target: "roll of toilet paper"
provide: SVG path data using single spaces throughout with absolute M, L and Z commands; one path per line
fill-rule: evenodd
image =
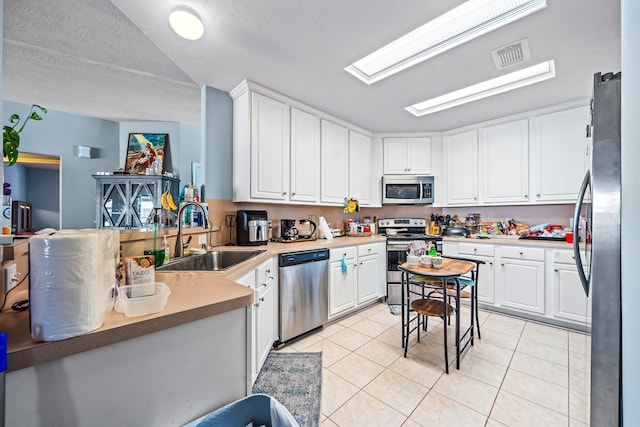
M 113 302 L 112 298 L 119 247 L 119 236 L 117 231 L 88 229 L 89 230 L 64 230 L 51 235 L 32 237 L 29 242 L 30 280 L 30 308 L 31 336 L 36 341 L 56 341 L 84 334 L 99 328 L 102 324 L 106 313 L 112 308 Z

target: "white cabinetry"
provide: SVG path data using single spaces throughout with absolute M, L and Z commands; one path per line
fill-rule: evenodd
M 497 274 L 497 285 L 501 294 L 501 305 L 527 312 L 539 314 L 545 314 L 545 256 L 544 249 L 515 246 L 501 246 L 500 251 L 500 267 Z
M 247 310 L 247 325 L 250 329 L 247 340 L 247 364 L 250 371 L 247 376 L 251 383 L 247 386 L 249 391 L 255 381 L 276 338 L 277 307 L 276 288 L 275 284 L 276 280 L 274 264 L 276 259 L 272 258 L 262 263 L 255 269 L 235 280 L 238 283 L 254 289 L 254 303 L 251 310 Z
M 528 201 L 529 183 L 528 165 L 529 161 L 528 138 L 528 120 L 525 119 L 493 126 L 484 127 L 479 129 L 481 193 L 481 202 L 486 203 L 522 203 Z
M 251 134 L 251 198 L 284 200 L 289 190 L 289 107 L 283 103 L 257 93 L 252 93 Z
M 478 244 L 470 243 L 460 243 L 458 249 L 460 257 L 472 259 L 485 262 L 478 267 L 479 274 L 478 283 L 476 290 L 479 302 L 491 304 L 495 304 L 495 283 L 494 260 L 494 249 L 493 245 Z
M 401 174 L 418 175 L 431 173 L 431 139 L 428 137 L 389 137 L 383 139 L 383 173 L 386 175 Z
M 478 134 L 476 130 L 471 131 L 446 135 L 444 138 L 444 148 L 446 169 L 447 191 L 447 203 L 450 205 L 465 204 L 478 204 Z
M 586 125 L 590 122 L 589 113 L 589 105 L 537 116 L 531 119 L 532 137 L 532 152 L 535 200 L 542 202 L 565 202 L 574 203 L 582 180 L 589 165 L 588 140 L 586 136 Z
M 345 247 L 330 250 L 329 298 L 329 318 L 346 310 L 356 306 L 357 282 L 358 273 L 357 268 L 357 247 Z
M 320 191 L 320 118 L 296 108 L 291 108 L 291 144 L 290 153 L 291 157 L 290 176 L 290 197 L 291 201 L 310 202 L 318 202 Z
M 349 152 L 348 148 L 349 140 L 348 130 L 344 127 L 325 120 L 321 120 L 321 202 L 325 202 L 339 204 L 343 203 L 348 191 L 349 169 Z
M 358 200 L 360 205 L 366 206 L 371 204 L 372 190 L 373 181 L 378 182 L 372 179 L 372 143 L 371 138 L 357 132 L 349 130 L 349 164 L 348 168 L 349 174 L 349 192 L 348 197 Z
M 380 278 L 378 264 L 378 252 L 381 246 L 377 243 L 372 243 L 357 246 L 358 254 L 358 280 L 357 303 L 361 304 L 374 299 L 378 297 Z
M 591 298 L 587 298 L 579 278 L 573 252 L 569 250 L 555 250 L 552 255 L 553 259 L 548 276 L 551 281 L 552 302 L 551 313 L 554 317 L 565 320 L 582 324 L 591 324 Z

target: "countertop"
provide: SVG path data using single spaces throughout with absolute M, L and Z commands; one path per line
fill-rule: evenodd
M 476 244 L 488 244 L 510 246 L 518 246 L 541 247 L 560 249 L 567 249 L 572 250 L 573 248 L 572 244 L 564 241 L 541 240 L 498 237 L 490 237 L 486 239 L 457 237 L 443 237 L 443 242 L 469 243 Z
M 127 317 L 123 314 L 111 310 L 106 316 L 103 325 L 97 330 L 83 335 L 55 342 L 37 343 L 31 339 L 29 329 L 29 310 L 23 312 L 5 311 L 0 314 L 0 330 L 8 332 L 8 371 L 13 371 L 92 349 L 133 338 L 244 307 L 253 303 L 253 290 L 233 281 L 273 256 L 284 253 L 325 248 L 332 248 L 386 241 L 383 236 L 373 235 L 364 237 L 341 237 L 330 240 L 320 240 L 290 243 L 271 243 L 267 245 L 242 247 L 232 246 L 216 246 L 214 250 L 248 250 L 265 249 L 265 252 L 223 272 L 156 272 L 156 281 L 166 282 L 172 291 L 164 310 L 158 313 L 136 317 Z M 18 288 L 9 295 L 6 306 L 9 307 L 14 302 L 28 297 L 28 290 Z

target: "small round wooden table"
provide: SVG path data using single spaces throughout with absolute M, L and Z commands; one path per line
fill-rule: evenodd
M 410 315 L 411 295 L 420 295 L 424 298 L 426 290 L 440 290 L 443 298 L 442 311 L 442 317 L 444 321 L 444 334 L 445 370 L 448 375 L 447 327 L 450 310 L 446 309 L 446 300 L 448 293 L 447 283 L 455 283 L 455 290 L 456 308 L 455 312 L 456 320 L 455 324 L 456 346 L 456 368 L 459 369 L 460 363 L 460 354 L 469 344 L 473 345 L 474 333 L 475 305 L 473 301 L 476 287 L 472 287 L 471 304 L 471 319 L 470 326 L 460 335 L 460 284 L 457 278 L 470 272 L 476 268 L 476 263 L 457 259 L 443 258 L 442 268 L 424 267 L 420 265 L 416 266 L 409 266 L 406 262 L 398 267 L 402 274 L 402 293 L 401 300 L 403 305 L 402 314 L 402 338 L 406 356 L 409 334 L 412 330 L 410 324 L 412 320 Z M 416 275 L 431 280 L 415 280 Z M 419 331 L 420 323 L 418 320 L 417 324 L 419 340 Z M 461 341 L 466 342 L 461 347 Z M 416 287 L 421 290 L 416 292 Z M 420 316 L 416 315 L 415 321 Z

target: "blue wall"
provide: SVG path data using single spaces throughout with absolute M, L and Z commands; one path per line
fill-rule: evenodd
M 118 168 L 118 123 L 53 110 L 49 110 L 42 122 L 29 122 L 21 134 L 20 151 L 56 156 L 61 158 L 60 170 L 59 199 L 56 191 L 44 191 L 39 187 L 52 185 L 49 181 L 34 182 L 30 184 L 43 198 L 42 203 L 49 207 L 58 204 L 61 208 L 61 228 L 95 228 L 95 210 L 96 184 L 91 175 L 99 171 L 110 171 Z M 97 148 L 98 157 L 93 159 L 78 158 L 73 155 L 73 145 L 83 145 Z M 4 114 L 16 113 L 23 117 L 28 114 L 31 106 L 4 100 Z
M 214 88 L 205 86 L 201 89 L 202 139 L 202 146 L 204 150 L 204 160 L 203 165 L 204 171 L 205 193 L 206 198 L 231 200 L 233 193 L 232 173 L 233 115 L 233 102 L 229 94 Z

